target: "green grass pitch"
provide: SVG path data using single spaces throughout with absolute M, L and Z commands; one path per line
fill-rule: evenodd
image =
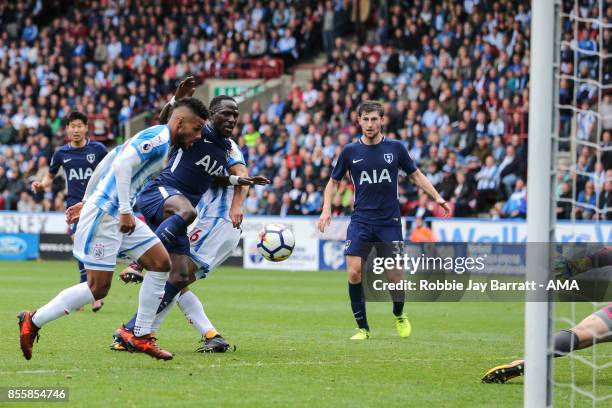
M 0 262 L 0 336 L 2 347 L 0 362 L 0 386 L 33 387 L 69 387 L 70 406 L 172 407 L 193 406 L 288 406 L 522 407 L 522 378 L 503 385 L 485 385 L 478 381 L 485 368 L 520 357 L 523 347 L 523 305 L 519 303 L 418 303 L 406 305 L 414 331 L 409 339 L 401 339 L 395 334 L 390 303 L 367 304 L 373 337 L 367 342 L 349 342 L 354 325 L 347 300 L 345 273 L 336 272 L 303 273 L 276 271 L 250 271 L 239 268 L 220 268 L 204 281 L 196 282 L 192 287 L 204 302 L 207 313 L 222 334 L 239 347 L 235 353 L 205 355 L 194 352 L 199 337 L 178 309 L 172 312 L 158 335 L 160 344 L 176 354 L 174 360 L 167 362 L 156 361 L 145 355 L 114 352 L 108 349 L 113 330 L 136 310 L 138 287 L 115 280 L 101 313 L 77 312 L 44 326 L 31 361 L 25 361 L 20 352 L 15 314 L 22 309 L 39 307 L 77 279 L 76 265 L 72 262 Z M 612 375 L 608 369 L 597 371 L 595 392 L 599 395 L 612 394 Z M 587 365 L 576 363 L 576 384 L 592 393 L 593 373 Z M 569 359 L 557 359 L 555 366 L 556 380 L 568 382 L 570 376 Z M 572 396 L 567 388 L 555 388 L 555 406 L 567 406 Z M 610 362 L 612 348 L 604 344 L 597 348 L 597 363 Z M 576 395 L 576 406 L 591 406 L 589 399 Z M 578 312 L 587 315 L 592 309 L 591 305 L 581 305 Z M 593 351 L 584 350 L 579 354 L 590 359 Z

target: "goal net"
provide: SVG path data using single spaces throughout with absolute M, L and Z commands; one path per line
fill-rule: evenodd
M 610 100 L 612 93 L 612 0 L 563 0 L 556 3 L 554 68 L 555 76 L 553 139 L 553 207 L 556 217 L 557 240 L 561 229 L 574 241 L 579 241 L 587 236 L 604 244 L 609 244 L 609 233 L 612 220 L 612 106 Z M 554 406 L 589 407 L 612 407 L 612 346 L 600 345 L 571 353 L 565 357 L 554 359 L 553 369 L 549 376 Z M 552 331 L 571 328 L 608 303 L 567 303 L 554 304 Z M 549 357 L 553 349 L 548 346 Z

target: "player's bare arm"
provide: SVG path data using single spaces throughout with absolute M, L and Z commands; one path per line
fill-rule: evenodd
M 249 186 L 241 186 L 239 185 L 234 187 L 234 193 L 231 204 L 229 214 L 232 223 L 235 228 L 239 228 L 242 222 L 244 216 L 243 209 L 243 203 L 249 190 Z M 237 164 L 229 168 L 228 172 L 232 175 L 240 177 L 248 177 L 248 171 L 245 165 L 241 164 Z
M 333 198 L 337 191 L 339 185 L 339 181 L 332 178 L 331 177 L 325 189 L 324 196 L 323 206 L 321 214 L 319 221 L 319 230 L 323 233 L 326 227 L 330 224 L 332 216 L 331 211 L 331 206 Z
M 181 81 L 173 98 L 170 102 L 166 103 L 162 109 L 159 116 L 159 120 L 160 124 L 164 124 L 168 122 L 170 115 L 173 106 L 175 101 L 188 97 L 192 97 L 195 92 L 196 82 L 194 76 L 188 76 L 182 81 Z
M 444 210 L 444 217 L 448 216 L 450 213 L 450 209 L 447 202 L 442 198 L 435 188 L 427 178 L 421 171 L 417 169 L 416 171 L 409 175 L 410 181 L 419 188 L 421 189 L 433 199 L 434 199 L 439 206 Z
M 52 185 L 54 178 L 54 176 L 50 174 L 52 173 L 48 173 L 43 177 L 42 181 L 36 181 L 32 182 L 32 191 L 35 192 L 41 192 L 43 191 Z

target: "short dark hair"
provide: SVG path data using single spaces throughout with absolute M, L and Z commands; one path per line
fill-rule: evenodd
M 85 126 L 86 125 L 88 124 L 88 119 L 86 114 L 82 112 L 78 111 L 74 110 L 76 111 L 73 111 L 67 116 L 65 124 L 67 126 L 72 122 L 77 120 L 81 120 Z
M 204 103 L 198 99 L 193 97 L 188 98 L 184 98 L 177 101 L 173 106 L 173 110 L 178 108 L 184 106 L 191 110 L 195 114 L 206 121 L 210 115 L 208 109 Z
M 235 103 L 236 103 L 236 101 L 233 97 L 226 95 L 218 95 L 220 96 L 216 96 L 210 101 L 209 108 L 210 112 L 213 113 L 220 109 L 223 101 L 231 101 Z
M 384 116 L 384 111 L 382 103 L 372 100 L 366 100 L 359 105 L 357 109 L 358 116 L 360 117 L 364 114 L 373 112 L 377 112 L 381 117 Z

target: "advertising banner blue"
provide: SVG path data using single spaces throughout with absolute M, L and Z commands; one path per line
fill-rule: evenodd
M 320 250 L 319 263 L 319 270 L 342 270 L 346 269 L 346 263 L 344 253 L 345 245 L 345 241 L 327 240 L 320 240 L 319 243 Z
M 8 233 L 0 233 L 0 260 L 20 260 L 37 259 L 39 255 L 39 234 L 27 233 L 16 233 L 12 234 Z

